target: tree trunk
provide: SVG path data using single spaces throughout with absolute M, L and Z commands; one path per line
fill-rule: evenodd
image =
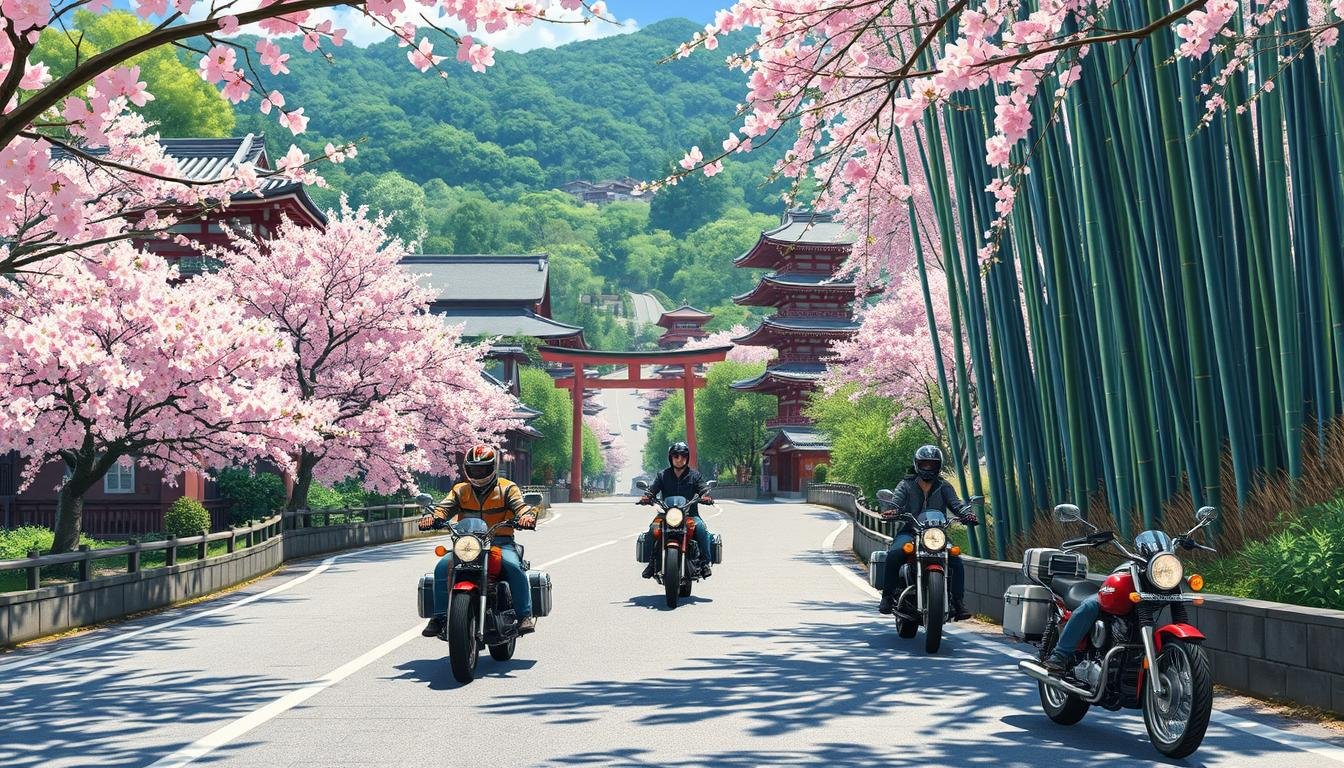
M 292 492 L 286 509 L 293 510 L 306 508 L 308 495 L 313 479 L 313 470 L 318 461 L 318 457 L 302 448 L 297 464 L 296 473 Z
M 82 531 L 82 516 L 84 504 L 84 495 L 107 470 L 105 466 L 102 473 L 97 472 L 97 456 L 91 451 L 82 451 L 68 456 L 64 459 L 71 472 L 70 478 L 62 485 L 55 524 L 54 539 L 51 554 L 59 554 L 72 551 L 77 548 Z

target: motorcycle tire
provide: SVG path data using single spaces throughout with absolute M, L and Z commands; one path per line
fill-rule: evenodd
M 946 595 L 944 583 L 945 575 L 937 571 L 930 571 L 927 576 L 927 598 L 924 618 L 925 640 L 925 647 L 926 653 L 937 654 L 941 644 L 943 626 L 946 616 Z
M 491 657 L 498 661 L 506 661 L 511 659 L 514 654 L 517 640 L 515 636 L 505 643 L 488 646 Z
M 1181 759 L 1193 753 L 1200 746 L 1210 720 L 1212 704 L 1212 686 L 1211 667 L 1207 653 L 1199 644 L 1176 639 L 1168 639 L 1149 672 L 1161 675 L 1166 697 L 1162 699 L 1153 694 L 1149 681 L 1144 679 L 1143 708 L 1145 727 L 1154 746 L 1161 754 L 1173 759 Z
M 904 639 L 910 639 L 915 637 L 918 632 L 919 625 L 915 620 L 902 619 L 898 617 L 896 621 L 898 636 Z
M 666 604 L 668 608 L 675 609 L 678 604 L 682 571 L 682 554 L 680 550 L 669 548 L 664 554 L 663 582 L 665 589 Z
M 479 656 L 479 648 L 477 644 L 477 626 L 479 615 L 472 595 L 465 592 L 458 592 L 451 595 L 448 622 L 449 661 L 454 679 L 463 684 L 470 683 L 473 679 Z
M 1038 683 L 1038 692 L 1043 711 L 1054 723 L 1067 726 L 1078 723 L 1087 714 L 1091 705 L 1078 697 L 1043 683 Z M 1058 629 L 1051 629 L 1042 646 L 1042 658 L 1049 655 L 1057 642 Z

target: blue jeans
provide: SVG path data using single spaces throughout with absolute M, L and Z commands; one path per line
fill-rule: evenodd
M 914 542 L 914 535 L 906 533 L 896 535 L 888 552 L 885 574 L 885 591 L 898 594 L 897 587 L 900 582 L 900 570 L 907 557 L 902 548 L 904 544 Z M 953 601 L 960 603 L 964 598 L 964 589 L 965 577 L 964 564 L 959 556 L 948 556 L 948 592 Z
M 693 536 L 698 548 L 702 562 L 711 562 L 710 551 L 710 532 L 703 518 L 695 515 L 695 530 Z M 650 523 L 648 534 L 648 541 L 655 541 L 654 537 L 654 533 L 657 523 Z
M 1078 608 L 1074 610 L 1062 630 L 1054 650 L 1051 655 L 1065 661 L 1072 659 L 1074 652 L 1095 623 L 1100 613 L 1100 603 L 1098 595 L 1093 595 L 1085 600 Z
M 502 571 L 505 579 L 509 585 L 515 612 L 518 620 L 532 615 L 530 587 L 526 574 L 522 568 L 521 561 L 513 545 L 513 537 L 496 537 L 493 543 L 501 549 Z M 434 601 L 436 617 L 444 617 L 448 609 L 448 578 L 453 566 L 453 554 L 451 550 L 436 564 L 434 575 Z

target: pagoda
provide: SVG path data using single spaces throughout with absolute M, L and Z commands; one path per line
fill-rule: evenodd
M 666 329 L 657 342 L 660 348 L 667 349 L 679 348 L 690 341 L 706 338 L 710 334 L 702 327 L 713 318 L 713 314 L 704 312 L 688 305 L 684 305 L 674 310 L 664 312 L 656 323 Z
M 750 333 L 733 340 L 737 344 L 774 347 L 778 354 L 761 376 L 732 383 L 734 389 L 773 395 L 778 399 L 777 415 L 765 423 L 771 433 L 764 448 L 762 472 L 770 492 L 797 493 L 810 481 L 816 466 L 829 460 L 830 442 L 802 411 L 826 370 L 822 358 L 828 354 L 831 342 L 852 338 L 858 328 L 850 308 L 856 294 L 855 283 L 830 279 L 849 254 L 856 236 L 826 214 L 789 210 L 779 227 L 762 233 L 754 247 L 734 261 L 737 267 L 771 269 L 752 290 L 733 299 L 739 305 L 773 307 L 778 311 Z

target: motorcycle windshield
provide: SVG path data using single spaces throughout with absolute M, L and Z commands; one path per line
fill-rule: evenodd
M 1141 533 L 1135 537 L 1135 547 L 1139 554 L 1145 557 L 1150 557 L 1163 552 L 1169 552 L 1174 550 L 1174 543 L 1168 534 L 1159 530 L 1149 530 Z
M 670 496 L 664 498 L 664 503 L 669 507 L 675 507 L 685 510 L 687 503 L 686 497 L 680 496 Z
M 475 535 L 485 535 L 490 527 L 481 518 L 464 518 L 457 523 L 454 527 L 454 531 L 460 535 L 474 534 Z
M 948 523 L 946 515 L 942 512 L 937 510 L 925 510 L 916 517 L 917 521 L 923 526 L 927 527 L 931 526 L 946 527 Z

